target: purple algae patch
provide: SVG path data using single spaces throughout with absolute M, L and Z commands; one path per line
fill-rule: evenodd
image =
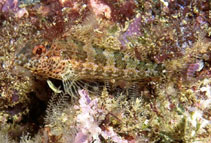
M 136 18 L 135 17 L 134 21 L 130 24 L 125 33 L 123 33 L 120 37 L 120 41 L 123 47 L 126 47 L 128 42 L 129 42 L 129 39 L 127 39 L 134 36 L 138 36 L 141 35 L 140 29 L 141 25 L 141 16 L 140 16 Z

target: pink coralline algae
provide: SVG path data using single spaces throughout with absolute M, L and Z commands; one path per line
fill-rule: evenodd
M 81 112 L 77 117 L 78 126 L 77 126 L 79 131 L 76 136 L 75 139 L 74 143 L 86 143 L 94 141 L 98 142 L 99 141 L 100 143 L 99 135 L 102 135 L 105 139 L 109 139 L 116 143 L 128 143 L 130 142 L 122 138 L 114 131 L 112 127 L 108 127 L 107 130 L 103 131 L 99 126 L 99 124 L 97 120 L 96 121 L 97 117 L 104 116 L 106 112 L 98 107 L 98 99 L 91 100 L 86 90 L 80 90 L 79 93 L 81 97 L 79 101 L 80 105 L 75 108 L 77 108 L 81 110 Z
M 18 3 L 20 1 L 16 0 L 0 0 L 0 4 L 2 4 L 2 7 L 0 7 L 2 12 L 7 12 L 11 10 L 11 11 L 15 11 L 14 12 L 19 10 Z
M 134 18 L 136 11 L 137 5 L 135 4 L 137 4 L 135 0 L 126 0 L 122 1 L 116 0 L 99 0 L 103 3 L 107 5 L 108 5 L 111 10 L 111 19 L 112 21 L 120 23 L 124 25 L 124 24 L 126 21 L 131 19 Z
M 0 0 L 0 12 L 6 13 L 10 12 L 15 13 L 15 17 L 20 18 L 24 16 L 24 15 L 28 15 L 28 10 L 27 12 L 26 8 L 20 8 L 19 5 L 19 0 Z
M 99 17 L 99 16 L 103 16 L 109 19 L 110 17 L 111 19 L 111 10 L 109 6 L 103 3 L 98 0 L 90 0 L 90 4 L 91 8 L 95 15 Z
M 140 30 L 141 24 L 141 16 L 140 16 L 136 18 L 135 18 L 133 22 L 130 24 L 125 33 L 123 33 L 120 37 L 120 41 L 123 47 L 126 47 L 129 41 L 129 38 L 137 36 L 140 36 L 141 34 Z
M 187 79 L 188 79 L 192 78 L 197 71 L 201 71 L 204 66 L 204 65 L 203 61 L 199 61 L 195 63 L 189 65 L 187 71 Z

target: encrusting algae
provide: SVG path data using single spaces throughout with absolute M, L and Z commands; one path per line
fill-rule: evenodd
M 65 143 L 100 142 L 111 143 L 115 142 L 130 143 L 211 143 L 211 79 L 211 39 L 210 2 L 206 0 L 190 0 L 184 1 L 176 0 L 172 1 L 168 0 L 69 0 L 48 0 L 44 1 L 34 0 L 0 0 L 0 127 L 0 142 L 43 143 Z

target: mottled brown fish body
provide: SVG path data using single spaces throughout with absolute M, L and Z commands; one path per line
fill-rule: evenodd
M 144 79 L 148 77 L 152 77 L 157 75 L 156 74 L 154 67 L 151 67 L 154 65 L 145 64 L 145 65 L 141 62 L 139 62 L 136 66 L 132 67 L 119 68 L 114 64 L 109 65 L 97 64 L 93 62 L 85 61 L 80 61 L 73 59 L 60 59 L 62 58 L 58 56 L 54 56 L 52 57 L 41 58 L 36 62 L 34 61 L 31 70 L 34 74 L 42 76 L 42 77 L 60 79 L 58 80 L 63 80 L 66 73 L 71 73 L 69 76 L 70 79 L 90 79 L 109 80 L 113 80 L 111 79 L 119 80 L 132 81 L 136 81 Z
M 114 79 L 127 80 L 131 81 L 133 80 L 137 80 L 143 78 L 140 73 L 141 72 L 133 68 L 123 69 L 118 68 L 112 65 L 109 66 L 105 65 L 107 66 L 98 65 L 94 63 L 90 62 L 85 62 L 83 63 L 72 60 L 70 62 L 71 66 L 72 64 L 72 69 L 73 73 L 82 79 L 94 79 L 107 80 Z
M 53 78 L 61 80 L 74 80 L 78 79 L 87 80 L 93 80 L 98 79 L 103 81 L 106 80 L 116 80 L 135 81 L 139 81 L 148 78 L 159 77 L 159 74 L 162 69 L 162 66 L 157 64 L 150 61 L 141 61 L 129 55 L 118 50 L 114 50 L 104 47 L 97 46 L 90 43 L 84 43 L 80 41 L 76 40 L 71 40 L 71 38 L 68 40 L 57 40 L 53 43 L 49 49 L 45 50 L 39 49 L 44 52 L 40 54 L 41 53 L 34 51 L 35 55 L 28 62 L 25 67 L 27 68 L 35 74 L 41 76 L 45 78 Z M 44 46 L 38 46 L 39 48 Z

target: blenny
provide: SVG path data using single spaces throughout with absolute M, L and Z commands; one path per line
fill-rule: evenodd
M 117 81 L 136 82 L 143 81 L 147 79 L 152 79 L 155 77 L 159 77 L 159 75 L 163 69 L 162 65 L 157 64 L 150 61 L 141 61 L 125 53 L 120 50 L 112 49 L 111 48 L 97 45 L 89 41 L 85 42 L 74 36 L 70 34 L 67 36 L 63 36 L 51 43 L 51 46 L 43 44 L 34 44 L 28 43 L 25 47 L 21 49 L 17 55 L 18 62 L 26 68 L 30 70 L 34 75 L 38 75 L 44 78 L 52 78 L 62 80 L 64 84 L 65 89 L 81 80 L 90 81 L 98 80 L 103 81 Z

